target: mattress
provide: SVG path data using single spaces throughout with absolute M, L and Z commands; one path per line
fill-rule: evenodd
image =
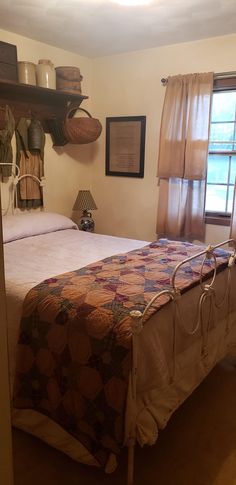
M 216 285 L 216 304 L 213 308 L 205 306 L 204 328 L 200 328 L 194 335 L 187 335 L 196 323 L 200 291 L 198 286 L 184 294 L 178 304 L 177 331 L 174 339 L 173 318 L 173 305 L 167 305 L 149 319 L 140 335 L 138 343 L 137 417 L 137 437 L 140 444 L 152 444 L 156 441 L 159 429 L 164 427 L 175 410 L 203 379 L 216 363 L 229 352 L 235 352 L 236 344 L 236 305 L 233 297 L 224 298 L 228 279 L 228 269 L 217 276 Z M 4 244 L 8 322 L 8 331 L 11 383 L 12 385 L 14 375 L 16 348 L 22 306 L 25 295 L 30 289 L 43 280 L 52 276 L 77 269 L 114 254 L 130 251 L 145 246 L 147 242 L 88 233 L 68 228 L 10 241 Z M 35 411 L 21 410 L 13 410 L 13 424 L 18 427 L 39 437 L 83 463 L 97 465 L 96 461 L 90 456 L 83 446 L 56 424 Z M 133 412 L 133 404 L 129 388 L 127 403 L 124 444 L 128 440 Z M 231 288 L 235 287 L 236 279 L 236 272 L 234 267 L 231 276 Z M 115 462 L 111 458 L 107 471 L 112 471 Z

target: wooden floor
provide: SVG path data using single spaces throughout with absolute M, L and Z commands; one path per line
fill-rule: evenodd
M 202 384 L 172 417 L 165 430 L 161 432 L 157 445 L 151 447 L 137 448 L 135 468 L 135 485 L 236 485 L 236 368 L 233 362 L 225 361 L 216 367 Z M 113 475 L 105 475 L 102 470 L 84 466 L 71 460 L 61 453 L 49 447 L 35 438 L 18 430 L 13 430 L 15 485 L 126 485 L 126 451 L 122 453 L 118 469 Z

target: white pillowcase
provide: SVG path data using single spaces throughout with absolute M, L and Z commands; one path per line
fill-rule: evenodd
M 45 212 L 32 212 L 21 214 L 11 215 L 7 215 L 3 216 L 3 242 L 5 243 L 20 239 L 47 233 L 54 232 L 59 230 L 72 229 L 78 229 L 78 227 L 72 220 L 65 216 L 60 214 L 54 213 Z

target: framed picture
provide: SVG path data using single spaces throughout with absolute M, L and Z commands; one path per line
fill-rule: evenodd
M 108 117 L 106 120 L 106 175 L 117 176 L 135 177 L 144 178 L 145 135 L 146 123 L 146 116 L 130 116 L 128 117 Z

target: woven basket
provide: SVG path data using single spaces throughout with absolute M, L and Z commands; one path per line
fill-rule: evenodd
M 76 144 L 85 144 L 93 142 L 99 137 L 102 131 L 102 126 L 99 120 L 92 117 L 90 113 L 84 109 L 80 108 L 71 108 L 67 113 L 63 126 L 63 130 L 65 135 L 69 143 Z M 70 118 L 71 114 L 77 110 L 85 112 L 88 117 L 82 117 Z

